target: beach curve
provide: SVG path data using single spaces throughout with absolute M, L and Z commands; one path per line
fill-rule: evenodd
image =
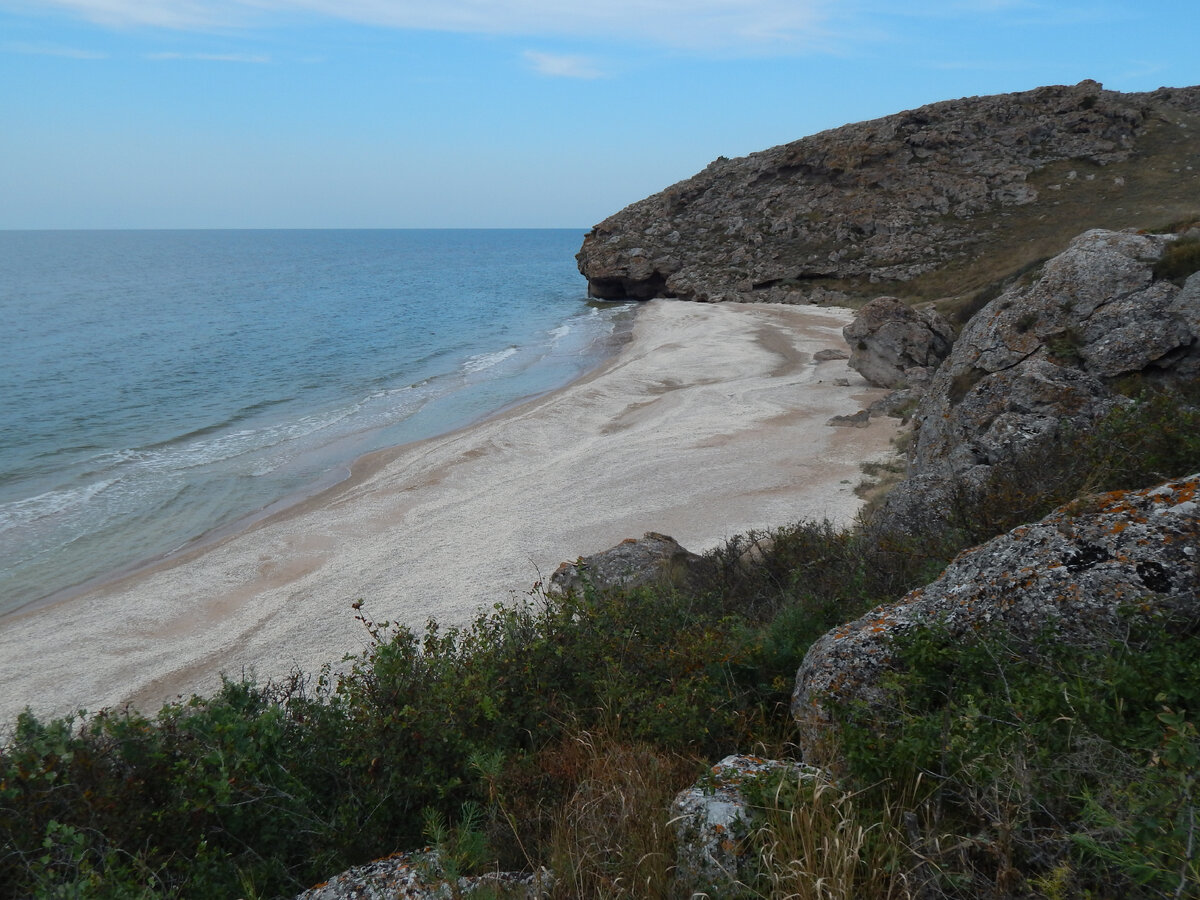
M 44 716 L 131 703 L 149 711 L 176 696 L 210 692 L 222 674 L 280 678 L 294 670 L 312 672 L 361 650 L 369 639 L 350 604 L 361 599 L 368 616 L 421 628 L 430 617 L 460 625 L 479 610 L 528 590 L 561 563 L 650 530 L 671 534 L 690 550 L 703 551 L 738 533 L 810 518 L 849 522 L 861 504 L 853 492 L 863 461 L 887 453 L 896 421 L 872 419 L 868 428 L 828 428 L 829 417 L 854 412 L 880 395 L 841 361 L 816 362 L 815 352 L 844 346 L 840 329 L 852 319 L 848 310 L 759 304 L 705 304 L 652 300 L 639 311 L 630 341 L 597 370 L 563 388 L 462 430 L 367 456 L 355 464 L 348 480 L 240 531 L 59 603 L 19 611 L 0 620 L 0 716 L 10 722 L 25 705 Z

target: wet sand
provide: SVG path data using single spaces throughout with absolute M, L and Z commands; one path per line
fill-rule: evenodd
M 365 647 L 367 635 L 350 604 L 361 599 L 369 617 L 422 627 L 429 617 L 460 625 L 480 609 L 527 592 L 561 563 L 652 530 L 669 534 L 699 553 L 738 533 L 808 518 L 849 522 L 861 504 L 852 491 L 861 478 L 860 462 L 888 453 L 896 422 L 872 419 L 868 428 L 830 427 L 830 416 L 853 413 L 880 395 L 841 361 L 814 362 L 814 352 L 844 346 L 840 328 L 850 320 L 849 311 L 772 305 L 713 305 L 654 300 L 640 310 L 630 342 L 600 368 L 563 389 L 451 434 L 373 454 L 356 463 L 349 480 L 227 536 L 60 602 L 0 618 L 0 721 L 10 721 L 26 704 L 42 715 L 133 703 L 150 711 L 177 695 L 210 691 L 226 674 L 276 678 L 297 669 L 311 673 Z

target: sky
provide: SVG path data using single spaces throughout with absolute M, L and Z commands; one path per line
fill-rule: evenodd
M 1190 0 L 688 0 L 0 0 L 0 229 L 85 228 L 556 227 L 585 229 L 625 206 L 694 174 L 718 156 L 738 157 L 830 128 L 942 100 L 1096 79 L 1112 90 L 1141 91 L 1200 83 L 1200 17 Z

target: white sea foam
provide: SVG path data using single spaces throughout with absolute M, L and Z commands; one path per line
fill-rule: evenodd
M 59 516 L 71 510 L 80 508 L 115 483 L 117 479 L 107 479 L 75 487 L 53 490 L 31 497 L 0 504 L 0 532 L 14 528 L 27 527 L 37 522 Z
M 517 354 L 518 349 L 515 345 L 502 350 L 489 353 L 480 354 L 470 357 L 462 363 L 462 368 L 465 373 L 474 374 L 496 367 L 506 360 Z

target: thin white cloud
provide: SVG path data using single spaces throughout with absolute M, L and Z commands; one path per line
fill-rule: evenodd
M 64 10 L 101 25 L 117 27 L 146 26 L 179 29 L 208 28 L 246 25 L 256 3 L 239 0 L 41 0 L 40 5 Z M 29 4 L 18 4 L 18 9 Z
M 538 52 L 534 51 L 526 51 L 523 56 L 539 74 L 551 77 L 559 77 L 583 79 L 594 79 L 602 77 L 604 74 L 594 61 L 586 57 Z
M 105 53 L 45 43 L 6 42 L 0 46 L 5 52 L 29 55 L 40 55 L 85 60 L 102 60 L 110 57 Z
M 41 7 L 54 7 L 110 27 L 149 26 L 184 30 L 257 27 L 314 16 L 389 27 L 476 33 L 625 39 L 683 48 L 746 51 L 809 49 L 822 43 L 824 26 L 837 6 L 836 0 L 608 0 L 602 3 L 584 3 L 574 0 L 315 0 L 40 0 Z M 0 6 L 12 5 L 15 0 L 0 0 Z
M 196 53 L 168 52 L 146 53 L 145 59 L 160 61 L 181 60 L 225 62 L 262 64 L 271 62 L 270 57 L 265 55 L 238 54 Z

